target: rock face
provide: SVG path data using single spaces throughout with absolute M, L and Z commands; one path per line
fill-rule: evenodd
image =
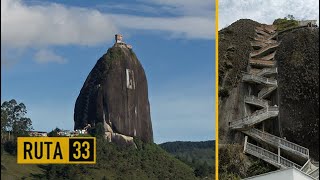
M 74 116 L 74 129 L 82 129 L 88 124 L 94 127 L 99 122 L 104 125 L 106 133 L 111 133 L 109 137 L 113 137 L 114 141 L 122 141 L 124 142 L 132 140 L 132 137 L 137 137 L 145 142 L 153 142 L 153 134 L 150 113 L 150 109 L 148 97 L 147 79 L 143 68 L 133 51 L 125 46 L 116 44 L 112 48 L 108 49 L 107 53 L 100 58 L 88 76 L 75 103 Z
M 289 140 L 305 147 L 309 148 L 311 157 L 319 161 L 319 80 L 319 28 L 305 28 L 286 33 L 281 39 L 282 42 L 278 49 L 275 57 L 278 63 L 279 98 L 280 100 L 280 122 L 283 136 Z
M 219 31 L 219 142 L 223 144 L 225 143 L 242 142 L 244 137 L 243 134 L 236 131 L 230 131 L 228 123 L 236 119 L 239 119 L 245 116 L 245 109 L 243 105 L 245 93 L 246 93 L 247 89 L 243 83 L 241 83 L 242 72 L 246 71 L 249 55 L 252 50 L 251 44 L 250 44 L 255 34 L 254 28 L 260 25 L 260 23 L 247 19 L 242 19 L 235 22 L 229 26 Z

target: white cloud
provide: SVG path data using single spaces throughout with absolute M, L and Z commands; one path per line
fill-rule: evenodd
M 150 2 L 145 5 L 141 3 L 136 6 L 137 10 L 148 11 L 155 9 L 161 5 L 160 9 L 174 12 L 175 16 L 165 17 L 137 16 L 138 15 L 103 13 L 94 9 L 75 7 L 54 3 L 32 3 L 32 5 L 28 5 L 21 0 L 1 0 L 1 44 L 8 49 L 23 49 L 34 48 L 39 49 L 54 46 L 81 45 L 96 45 L 112 41 L 115 33 L 119 32 L 127 34 L 130 34 L 130 30 L 155 31 L 166 32 L 166 35 L 173 38 L 198 39 L 214 39 L 214 16 L 208 15 L 213 10 L 211 1 L 207 0 L 200 3 L 196 3 L 190 0 L 186 1 L 177 0 L 173 1 L 161 1 L 155 0 Z M 53 56 L 50 59 L 42 57 L 41 59 L 38 55 L 45 52 L 38 52 L 36 62 L 56 62 L 61 63 L 63 58 L 55 54 L 48 54 Z M 127 8 L 122 3 L 116 8 Z M 166 15 L 165 11 L 160 11 L 161 15 Z
M 42 63 L 40 64 L 44 63 L 55 62 L 61 64 L 63 64 L 67 62 L 68 61 L 64 58 L 56 54 L 52 51 L 47 49 L 43 49 L 39 50 L 35 55 L 34 58 L 37 63 Z
M 148 30 L 169 32 L 171 35 L 171 37 L 177 38 L 200 39 L 214 39 L 214 22 L 213 18 L 193 17 L 191 16 L 167 18 L 155 17 L 144 17 L 128 15 L 113 15 L 112 17 L 117 26 L 121 28 L 128 29 Z
M 115 33 L 122 27 L 143 30 L 153 30 L 166 31 L 170 33 L 185 35 L 184 38 L 207 38 L 212 39 L 214 30 L 214 17 L 198 17 L 188 16 L 160 18 L 152 17 L 146 17 L 129 15 L 105 14 L 93 9 L 74 7 L 69 7 L 59 4 L 52 3 L 37 5 L 26 5 L 22 0 L 1 0 L 1 27 L 1 40 L 4 45 L 11 47 L 48 46 L 51 45 L 95 45 L 101 43 L 107 42 L 112 40 Z M 117 24 L 114 23 L 116 19 Z
M 68 45 L 72 44 L 81 45 L 93 45 L 111 40 L 118 29 L 113 24 L 109 17 L 95 10 L 74 7 L 68 8 L 62 5 L 56 4 L 49 4 L 46 6 L 41 5 L 35 6 L 28 6 L 19 0 L 1 0 L 1 41 L 5 46 L 14 47 L 22 47 L 56 45 Z
M 122 4 L 118 2 L 114 3 L 105 3 L 96 5 L 97 9 L 105 10 L 108 11 L 121 12 L 125 12 L 129 13 L 131 12 L 142 13 L 140 12 L 151 14 L 158 14 L 162 11 L 161 9 L 163 8 L 155 7 L 150 5 L 140 4 Z
M 201 16 L 214 20 L 215 8 L 215 1 L 213 0 L 162 0 L 140 0 L 147 3 L 163 6 L 161 7 L 163 8 L 161 9 L 170 11 L 170 13 L 178 14 L 182 15 Z
M 283 18 L 289 14 L 293 15 L 297 19 L 315 19 L 319 21 L 319 1 L 317 0 L 301 1 L 303 0 L 271 0 L 267 1 L 263 0 L 219 0 L 219 30 L 231 24 L 239 19 L 251 19 L 257 21 L 261 23 L 272 24 L 275 19 L 279 18 Z

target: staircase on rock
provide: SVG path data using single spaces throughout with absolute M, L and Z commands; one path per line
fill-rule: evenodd
M 279 108 L 277 102 L 271 102 L 270 96 L 275 95 L 278 86 L 277 77 L 278 70 L 277 72 L 276 62 L 274 58 L 276 53 L 277 48 L 280 44 L 277 39 L 276 27 L 272 25 L 263 25 L 255 29 L 256 36 L 251 44 L 254 50 L 250 53 L 248 69 L 248 73 L 243 73 L 242 82 L 248 84 L 248 95 L 244 97 L 244 103 L 250 108 L 246 110 L 251 113 L 243 118 L 229 122 L 229 126 L 231 129 L 240 131 L 245 134 L 244 152 L 250 154 L 267 162 L 281 169 L 286 168 L 295 167 L 307 174 L 315 179 L 319 179 L 319 165 L 315 162 L 312 163 L 309 154 L 309 150 L 306 148 L 282 138 L 269 133 L 264 130 L 265 121 L 277 119 L 279 115 Z M 248 142 L 248 136 L 259 144 L 264 145 L 263 147 Z

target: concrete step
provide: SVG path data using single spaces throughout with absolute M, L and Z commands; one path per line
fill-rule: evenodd
M 276 51 L 272 53 L 262 57 L 257 58 L 253 58 L 251 59 L 255 59 L 268 60 L 274 60 L 274 59 L 276 52 Z
M 262 57 L 256 58 L 254 58 L 250 57 L 249 60 L 251 59 L 256 60 L 274 60 L 274 59 L 276 52 L 276 51 L 272 53 Z
M 278 42 L 274 40 L 264 40 L 260 39 L 262 40 L 258 39 L 260 40 L 256 41 L 258 40 L 251 42 L 251 46 L 255 49 L 264 47 L 270 44 L 275 44 Z
M 231 129 L 240 130 L 244 130 L 248 129 L 254 125 L 262 122 L 268 119 L 273 118 L 278 116 L 279 111 L 278 107 L 269 107 L 256 111 L 248 116 L 245 117 L 235 121 L 229 122 L 229 126 Z
M 267 37 L 259 35 L 256 34 L 256 37 L 255 35 L 254 40 L 263 42 L 269 40 L 273 40 L 280 34 L 278 33 L 275 33 L 271 34 L 271 35 Z
M 275 61 L 260 59 L 255 59 L 251 58 L 253 59 L 249 59 L 249 63 L 252 67 L 257 68 L 271 68 L 275 67 L 276 63 Z
M 249 71 L 249 74 L 253 74 L 256 75 L 262 70 L 260 69 L 259 69 L 251 67 Z
M 271 60 L 255 59 L 250 59 L 249 62 L 252 67 L 261 68 L 271 68 L 275 67 L 276 63 L 276 62 Z
M 255 32 L 260 35 L 265 37 L 266 38 L 267 38 L 273 34 L 271 34 L 269 33 L 264 30 L 262 30 L 255 28 Z
M 244 100 L 245 102 L 245 103 L 249 104 L 263 108 L 267 108 L 269 105 L 269 101 L 262 99 L 261 99 L 257 97 L 252 95 L 253 96 L 245 96 Z
M 258 73 L 255 75 L 260 76 L 266 76 L 264 77 L 268 76 L 275 75 L 278 73 L 277 68 L 265 68 L 263 69 Z
M 249 74 L 243 73 L 242 80 L 244 82 L 260 84 L 263 84 L 269 86 L 277 86 L 277 80 L 268 78 L 262 76 L 258 76 L 253 74 Z
M 266 87 L 262 89 L 261 90 L 258 94 L 258 98 L 262 98 L 261 99 L 268 97 L 273 91 L 277 89 L 277 86 L 272 86 L 270 87 Z
M 273 44 L 269 44 L 266 46 L 265 46 L 258 50 L 255 50 L 250 53 L 250 57 L 253 58 L 260 58 L 268 55 L 274 52 L 276 49 L 280 44 L 281 43 L 275 43 Z
M 277 30 L 276 26 L 272 25 L 262 25 L 257 27 L 254 29 L 262 30 L 270 34 L 272 34 L 276 33 L 276 28 Z

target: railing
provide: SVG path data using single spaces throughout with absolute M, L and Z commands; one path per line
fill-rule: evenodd
M 285 29 L 277 33 L 280 34 L 281 34 L 285 32 L 290 31 L 297 29 L 309 27 L 306 25 L 304 26 L 299 26 L 291 28 Z
M 251 95 L 252 96 L 245 96 L 245 100 L 244 98 L 245 102 L 246 102 L 259 105 L 263 107 L 268 107 L 268 101 L 263 99 L 261 99 L 255 96 Z
M 245 152 L 255 155 L 253 154 L 256 153 L 262 156 L 267 158 L 275 163 L 278 163 L 278 155 L 274 153 L 260 147 L 247 142 Z
M 264 68 L 264 69 L 255 75 L 260 76 L 261 76 L 265 74 L 276 74 L 277 72 L 277 68 Z
M 250 59 L 249 61 L 251 65 L 252 66 L 267 67 L 274 67 L 276 63 L 276 62 L 271 60 L 257 59 Z
M 306 148 L 297 144 L 291 142 L 284 139 L 280 139 L 280 144 L 284 146 L 292 149 L 306 155 L 307 156 L 309 156 L 309 149 Z
M 280 164 L 286 167 L 295 167 L 299 169 L 301 168 L 301 166 L 287 159 L 280 156 Z
M 256 116 L 267 112 L 267 108 L 266 108 L 256 111 L 248 116 L 245 117 L 241 119 L 230 122 L 229 125 L 230 127 L 239 125 L 244 123 L 250 119 L 254 116 Z
M 278 155 L 263 148 L 252 144 L 247 142 L 245 152 L 249 153 L 253 155 L 266 161 L 272 163 L 277 166 L 283 166 L 287 168 L 290 167 L 295 167 L 299 169 L 301 169 L 301 166 L 289 160 Z M 267 159 L 260 158 L 263 157 Z
M 243 124 L 244 124 L 256 116 L 258 116 L 265 113 L 273 111 L 279 111 L 278 107 L 266 107 L 268 108 L 264 108 L 260 110 L 258 110 L 251 114 L 250 115 L 238 120 L 231 122 L 229 122 L 229 126 L 231 127 L 236 126 Z
M 258 98 L 262 98 L 263 97 L 267 94 L 271 92 L 277 88 L 278 87 L 274 86 L 272 87 L 266 87 L 261 90 L 258 94 Z
M 277 80 L 272 79 L 260 76 L 249 74 L 243 74 L 242 80 L 245 81 L 254 80 L 252 81 L 259 82 L 272 85 L 277 85 Z
M 309 175 L 316 178 L 319 178 L 319 168 L 315 169 L 317 170 L 312 171 Z
M 297 151 L 308 157 L 309 157 L 309 149 L 308 149 L 304 147 L 294 143 L 282 138 L 276 136 L 265 132 L 263 132 L 257 129 L 253 128 L 250 129 L 246 131 L 253 134 L 254 134 L 262 138 L 259 139 L 266 139 L 269 141 L 267 142 L 271 142 L 276 146 L 281 146 L 292 149 L 292 150 Z

